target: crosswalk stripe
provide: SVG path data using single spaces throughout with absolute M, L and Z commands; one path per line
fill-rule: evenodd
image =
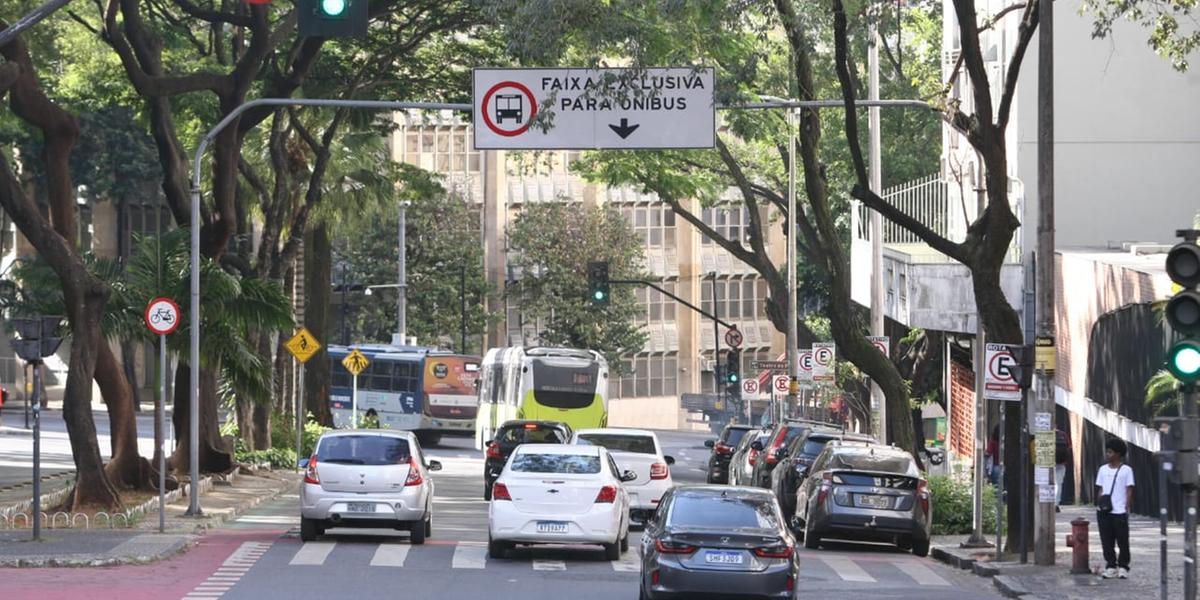
M 896 567 L 921 585 L 950 586 L 948 582 L 927 566 L 915 561 L 901 561 L 897 560 L 892 562 Z
M 408 553 L 412 546 L 405 544 L 380 544 L 370 563 L 371 566 L 399 567 L 403 567 Z
M 565 561 L 553 560 L 534 559 L 532 565 L 534 570 L 541 571 L 566 571 L 566 565 Z
M 477 544 L 461 544 L 455 547 L 452 563 L 452 569 L 482 569 L 486 567 L 486 561 L 487 549 L 485 545 Z
M 333 542 L 306 542 L 290 561 L 289 565 L 322 565 L 337 543 Z
M 618 572 L 640 572 L 641 568 L 641 563 L 640 558 L 636 552 L 630 551 L 622 555 L 621 559 L 615 561 L 611 561 L 612 568 Z
M 869 583 L 876 582 L 876 579 L 871 576 L 857 564 L 849 559 L 834 557 L 821 556 L 817 557 L 828 566 L 844 581 L 863 582 Z

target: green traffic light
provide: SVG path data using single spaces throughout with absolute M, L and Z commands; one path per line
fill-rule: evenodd
M 340 17 L 345 13 L 347 6 L 347 0 L 320 0 L 320 6 L 322 14 L 329 17 Z
M 730 383 L 734 383 L 738 382 L 739 378 L 737 374 L 730 374 L 728 378 Z
M 1190 383 L 1200 379 L 1200 343 L 1192 340 L 1185 340 L 1175 344 L 1171 349 L 1168 358 L 1168 370 L 1177 378 L 1184 382 Z
M 596 301 L 600 301 L 604 300 L 605 296 L 604 292 L 601 290 L 598 290 L 594 291 L 593 296 Z

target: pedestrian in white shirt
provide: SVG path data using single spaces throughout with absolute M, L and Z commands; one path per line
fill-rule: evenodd
M 1124 463 L 1128 447 L 1123 440 L 1112 438 L 1105 443 L 1105 455 L 1107 462 L 1099 468 L 1095 482 L 1097 490 L 1097 520 L 1106 567 L 1101 576 L 1107 580 L 1116 577 L 1127 579 L 1130 563 L 1128 513 L 1133 501 L 1134 478 L 1133 469 Z M 1114 544 L 1120 548 L 1119 558 L 1114 549 Z

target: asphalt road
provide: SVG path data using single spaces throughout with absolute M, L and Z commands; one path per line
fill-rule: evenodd
M 32 432 L 24 429 L 24 417 L 20 406 L 3 410 L 3 426 L 0 430 L 0 488 L 15 484 L 32 481 Z M 61 411 L 42 410 L 41 427 L 41 468 L 44 476 L 75 469 L 71 449 Z M 153 456 L 154 417 L 152 411 L 139 413 L 136 417 L 139 437 L 139 449 L 142 455 L 148 457 Z M 101 410 L 94 412 L 99 449 L 106 460 L 112 453 L 107 413 Z M 169 452 L 173 445 L 169 411 L 166 418 L 168 439 L 165 445 Z

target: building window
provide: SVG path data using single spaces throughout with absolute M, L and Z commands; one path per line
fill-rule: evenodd
M 620 398 L 645 397 L 674 396 L 677 392 L 678 359 L 674 356 L 653 355 L 633 357 L 624 362 L 629 373 L 622 377 L 620 383 Z
M 740 205 L 732 208 L 709 208 L 702 211 L 702 221 L 711 227 L 720 235 L 730 241 L 740 241 L 744 240 L 746 228 L 749 224 L 749 213 L 746 207 Z M 710 245 L 714 242 L 706 234 L 701 240 L 703 245 Z
M 674 249 L 676 245 L 675 227 L 676 221 L 674 213 L 669 207 L 655 205 L 651 206 L 626 206 L 619 209 L 622 215 L 641 239 L 645 246 L 651 248 L 659 248 Z

